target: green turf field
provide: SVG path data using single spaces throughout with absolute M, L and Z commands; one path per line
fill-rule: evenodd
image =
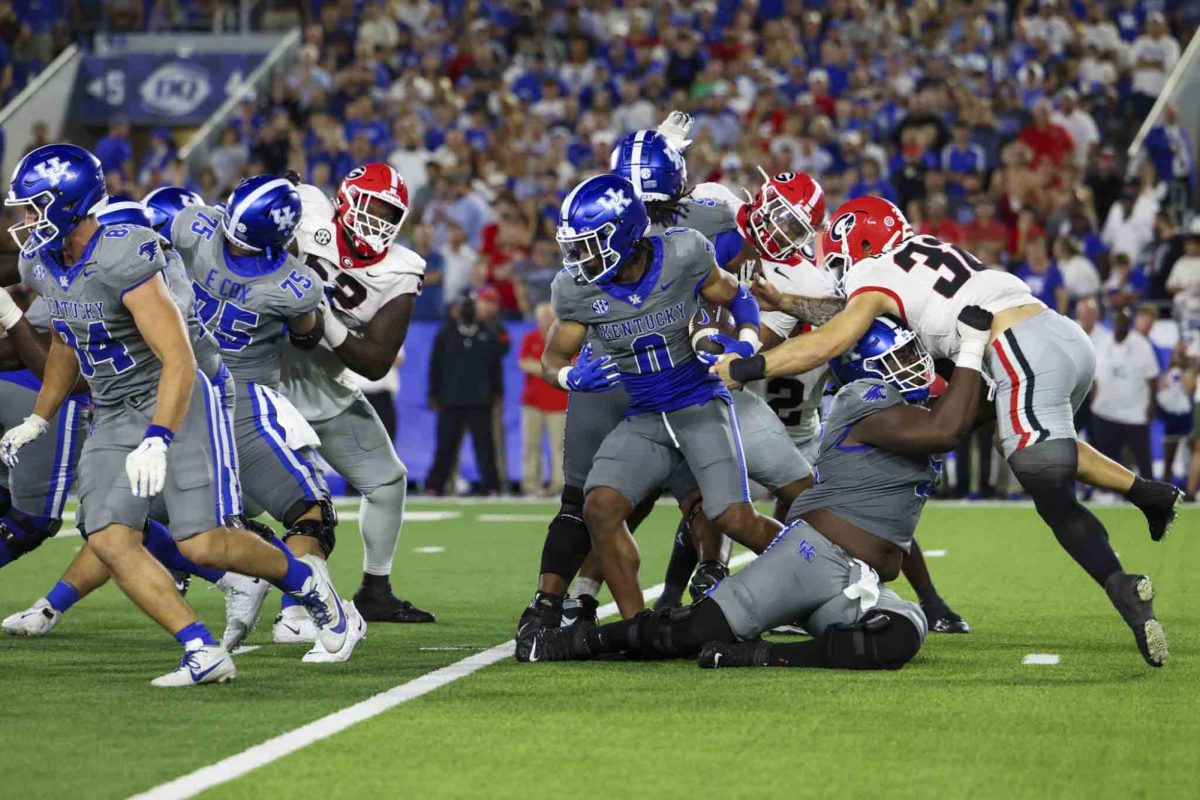
M 976 628 L 968 637 L 931 636 L 919 658 L 900 673 L 860 674 L 790 670 L 699 671 L 692 663 L 519 664 L 504 660 L 201 795 L 206 798 L 331 797 L 541 797 L 566 793 L 628 797 L 1024 797 L 1197 797 L 1200 784 L 1200 588 L 1191 576 L 1200 560 L 1200 514 L 1188 508 L 1165 544 L 1150 543 L 1139 513 L 1118 507 L 1099 510 L 1128 569 L 1151 573 L 1159 593 L 1157 608 L 1170 636 L 1172 662 L 1163 671 L 1145 667 L 1103 594 L 1066 558 L 1030 508 L 929 507 L 918 532 L 926 551 L 945 550 L 929 564 L 943 594 Z M 46 640 L 0 639 L 0 733 L 4 779 L 0 798 L 114 798 L 139 793 L 511 638 L 518 613 L 530 594 L 550 505 L 412 505 L 413 512 L 449 511 L 453 518 L 408 522 L 397 559 L 400 594 L 439 614 L 433 626 L 374 626 L 352 661 L 341 665 L 301 665 L 302 648 L 269 644 L 269 622 L 279 598 L 274 592 L 250 644 L 261 648 L 238 658 L 239 680 L 231 685 L 172 691 L 153 689 L 147 681 L 174 666 L 178 648 L 110 586 L 83 600 Z M 64 536 L 0 572 L 0 616 L 20 610 L 49 588 L 82 540 Z M 643 530 L 643 584 L 659 582 L 675 522 L 672 509 L 660 505 Z M 344 523 L 332 568 L 340 587 L 353 591 L 361 553 L 354 523 Z M 221 593 L 195 584 L 188 598 L 217 632 L 224 625 Z M 1058 654 L 1058 666 L 1022 666 L 1029 653 Z

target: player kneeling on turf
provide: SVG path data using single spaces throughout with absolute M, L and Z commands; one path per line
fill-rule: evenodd
M 895 670 L 917 655 L 927 632 L 927 620 L 918 605 L 902 599 L 883 583 L 898 576 L 925 501 L 941 478 L 941 453 L 954 448 L 973 425 L 981 391 L 980 368 L 991 325 L 991 313 L 970 306 L 959 315 L 958 332 L 964 341 L 948 389 L 931 410 L 924 406 L 934 375 L 931 357 L 909 329 L 891 318 L 878 318 L 849 352 L 830 363 L 841 386 L 828 419 L 815 469 L 817 485 L 800 495 L 789 511 L 787 525 L 770 547 L 744 570 L 723 580 L 708 596 L 690 608 L 641 613 L 628 620 L 599 627 L 572 627 L 541 632 L 530 660 L 574 660 L 617 651 L 652 657 L 698 657 L 702 667 L 783 666 Z M 814 639 L 790 644 L 770 644 L 758 638 L 762 632 L 797 619 Z

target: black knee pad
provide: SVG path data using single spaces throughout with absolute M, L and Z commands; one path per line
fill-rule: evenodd
M 585 497 L 583 489 L 579 487 L 567 485 L 562 490 L 560 502 L 561 504 L 560 513 L 572 513 L 578 516 L 582 516 L 582 511 Z
M 920 632 L 912 621 L 900 614 L 881 610 L 873 610 L 854 623 L 830 626 L 816 638 L 821 650 L 821 659 L 824 666 L 832 668 L 865 670 L 898 669 L 914 657 L 921 647 Z
M 663 609 L 641 612 L 638 616 L 638 630 L 631 638 L 637 642 L 639 651 L 646 655 L 667 658 L 694 656 L 704 643 L 711 641 L 733 641 L 733 635 L 718 605 L 707 598 L 698 604 L 679 608 Z
M 317 540 L 328 560 L 336 544 L 336 536 L 337 516 L 336 511 L 331 503 L 323 501 L 319 504 L 321 511 L 321 520 L 304 519 L 298 520 L 291 524 L 282 537 L 285 542 L 293 536 L 306 536 Z
M 554 574 L 569 583 L 578 572 L 591 549 L 590 537 L 582 515 L 582 506 L 568 506 L 565 502 L 549 525 L 542 553 L 540 570 L 541 574 Z
M 260 521 L 243 516 L 239 516 L 236 521 L 238 526 L 255 534 L 265 541 L 270 542 L 275 538 L 275 532 L 271 527 Z
M 61 527 L 61 520 L 31 517 L 15 509 L 9 509 L 8 513 L 0 518 L 0 537 L 15 560 L 39 547 L 45 540 L 54 536 Z
M 1028 492 L 1035 497 L 1040 490 L 1073 489 L 1078 467 L 1078 451 L 1076 442 L 1071 439 L 1058 439 L 1039 443 L 1014 452 L 1007 460 L 1014 475 Z

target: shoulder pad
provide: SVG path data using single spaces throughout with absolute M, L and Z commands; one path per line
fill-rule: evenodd
M 301 184 L 296 188 L 302 203 L 302 210 L 300 228 L 311 230 L 327 223 L 333 218 L 334 212 L 333 204 L 326 194 L 319 188 L 310 184 Z
M 698 184 L 693 188 L 690 197 L 699 200 L 712 200 L 719 204 L 727 207 L 735 211 L 743 205 L 742 201 L 730 190 L 723 185 L 712 182 Z

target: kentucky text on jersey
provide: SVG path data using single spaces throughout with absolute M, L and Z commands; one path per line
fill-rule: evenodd
M 248 303 L 252 286 L 242 283 L 226 278 L 221 279 L 218 286 L 213 285 L 218 274 L 217 270 L 213 269 L 208 272 L 204 282 L 205 287 L 215 292 L 222 297 Z
M 104 318 L 104 302 L 80 302 L 60 300 L 49 298 L 45 298 L 48 310 L 53 317 L 60 319 L 77 319 L 96 320 Z
M 672 307 L 618 323 L 602 323 L 596 326 L 602 338 L 608 341 L 652 331 L 680 321 L 686 321 L 685 302 L 679 302 Z

